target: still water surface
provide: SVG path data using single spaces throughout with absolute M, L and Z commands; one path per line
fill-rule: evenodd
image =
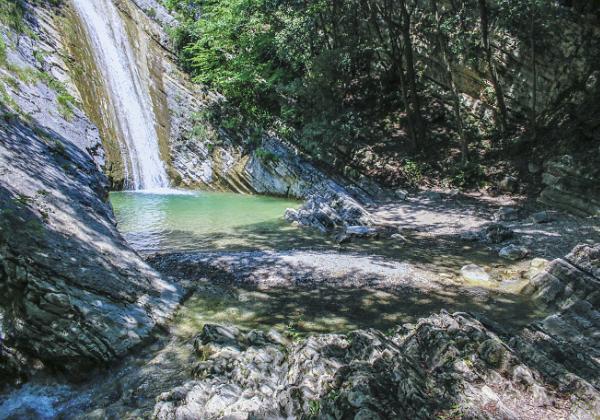
M 175 190 L 167 193 L 145 192 L 113 192 L 110 196 L 119 229 L 131 245 L 140 252 L 181 251 L 207 248 L 216 249 L 238 248 L 243 247 L 274 244 L 272 236 L 279 232 L 283 236 L 296 230 L 282 219 L 286 208 L 299 206 L 299 201 L 272 197 L 216 192 L 179 192 Z

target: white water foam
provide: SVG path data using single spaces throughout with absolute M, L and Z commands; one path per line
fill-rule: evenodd
M 164 165 L 161 160 L 155 118 L 152 106 L 152 102 L 147 83 L 142 80 L 124 23 L 117 9 L 111 0 L 73 0 L 77 12 L 86 28 L 87 34 L 93 47 L 96 62 L 101 71 L 124 143 L 126 147 L 128 164 L 126 170 L 130 178 L 126 182 L 126 187 L 138 190 L 168 188 L 169 180 Z

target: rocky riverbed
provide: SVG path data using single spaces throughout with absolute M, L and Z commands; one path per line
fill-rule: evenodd
M 597 333 L 600 326 L 598 308 L 600 247 L 579 246 L 566 256 L 555 260 L 528 281 L 524 293 L 540 312 L 530 320 L 514 323 L 502 321 L 503 316 L 465 311 L 425 310 L 425 315 L 397 322 L 390 328 L 379 330 L 366 327 L 341 333 L 314 334 L 264 325 L 259 330 L 237 326 L 234 318 L 220 325 L 210 323 L 190 324 L 184 309 L 169 333 L 153 345 L 121 362 L 87 386 L 69 389 L 55 404 L 62 416 L 68 418 L 134 418 L 143 417 L 163 419 L 222 418 L 485 418 L 565 418 L 594 419 L 600 407 L 598 380 L 600 370 Z M 196 293 L 206 293 L 207 286 L 197 274 L 201 257 L 155 259 L 158 267 L 169 267 L 171 274 L 185 276 L 198 286 Z M 250 268 L 228 280 L 238 282 L 257 269 Z M 498 301 L 495 306 L 500 310 L 506 302 Z M 318 264 L 327 273 L 327 264 Z

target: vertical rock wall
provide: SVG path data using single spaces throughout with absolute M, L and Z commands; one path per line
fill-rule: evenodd
M 37 4 L 27 9 L 25 31 L 19 32 L 0 23 L 0 31 L 6 54 L 0 65 L 0 233 L 0 360 L 1 382 L 11 381 L 39 365 L 27 360 L 36 359 L 54 368 L 79 376 L 89 367 L 109 362 L 150 337 L 154 327 L 166 321 L 183 295 L 180 288 L 166 282 L 135 253 L 128 246 L 117 230 L 108 199 L 107 179 L 101 170 L 104 163 L 104 155 L 98 130 L 81 109 L 82 99 L 70 78 L 71 72 L 65 62 L 73 58 L 64 54 L 57 28 L 64 15 L 62 10 Z

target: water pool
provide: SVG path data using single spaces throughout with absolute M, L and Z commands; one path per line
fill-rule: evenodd
M 263 248 L 271 248 L 289 241 L 293 245 L 298 229 L 285 222 L 283 216 L 286 208 L 299 206 L 299 201 L 273 197 L 217 192 L 181 192 L 175 191 L 163 193 L 136 191 L 126 192 L 111 192 L 110 197 L 119 229 L 133 248 L 141 252 L 182 251 L 203 249 Z

